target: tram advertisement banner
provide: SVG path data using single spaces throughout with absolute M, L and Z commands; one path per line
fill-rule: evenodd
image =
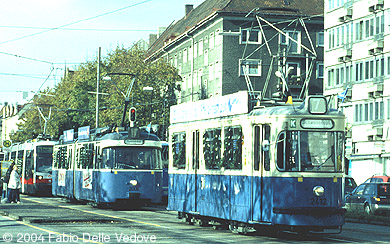
M 170 122 L 173 123 L 185 122 L 190 121 L 206 119 L 215 118 L 234 115 L 248 113 L 248 91 L 241 91 L 236 93 L 224 96 L 211 98 L 194 102 L 191 102 L 191 105 L 188 105 L 188 103 L 184 103 L 176 105 L 170 107 Z
M 90 189 L 92 189 L 92 170 L 83 170 L 83 188 Z
M 65 186 L 66 178 L 66 170 L 64 169 L 59 169 L 58 172 L 58 186 Z

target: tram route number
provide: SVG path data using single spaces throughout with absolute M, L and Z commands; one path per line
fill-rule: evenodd
M 327 199 L 325 198 L 311 198 L 311 205 L 327 205 Z

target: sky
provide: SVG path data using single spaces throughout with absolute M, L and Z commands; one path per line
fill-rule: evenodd
M 186 4 L 193 4 L 195 8 L 205 0 L 67 0 L 0 0 L 0 108 L 5 102 L 13 104 L 23 104 L 33 95 L 47 87 L 51 88 L 60 82 L 66 68 L 73 70 L 83 62 L 96 60 L 99 46 L 101 49 L 101 57 L 105 57 L 118 46 L 128 48 L 141 39 L 148 41 L 150 34 L 157 34 L 159 27 L 166 27 L 184 17 Z M 23 99 L 23 95 L 28 95 L 27 99 Z

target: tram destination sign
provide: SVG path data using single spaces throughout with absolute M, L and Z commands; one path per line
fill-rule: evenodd
M 170 123 L 176 123 L 192 121 L 215 118 L 240 114 L 248 113 L 248 91 L 241 91 L 236 93 L 224 96 L 217 97 L 198 101 L 194 102 L 189 102 L 176 105 L 170 107 Z

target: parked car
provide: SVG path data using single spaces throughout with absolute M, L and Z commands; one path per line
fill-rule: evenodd
M 382 182 L 390 182 L 390 177 L 386 175 L 375 175 L 371 177 L 366 180 L 365 183 L 369 183 Z
M 352 193 L 352 192 L 357 186 L 357 185 L 355 181 L 351 176 L 347 175 L 344 178 L 344 194 L 346 195 Z
M 345 196 L 346 203 L 346 207 L 348 210 L 352 210 L 360 212 L 364 212 L 368 214 L 375 214 L 383 212 L 390 212 L 390 183 L 364 183 L 356 187 L 352 192 L 352 193 Z

